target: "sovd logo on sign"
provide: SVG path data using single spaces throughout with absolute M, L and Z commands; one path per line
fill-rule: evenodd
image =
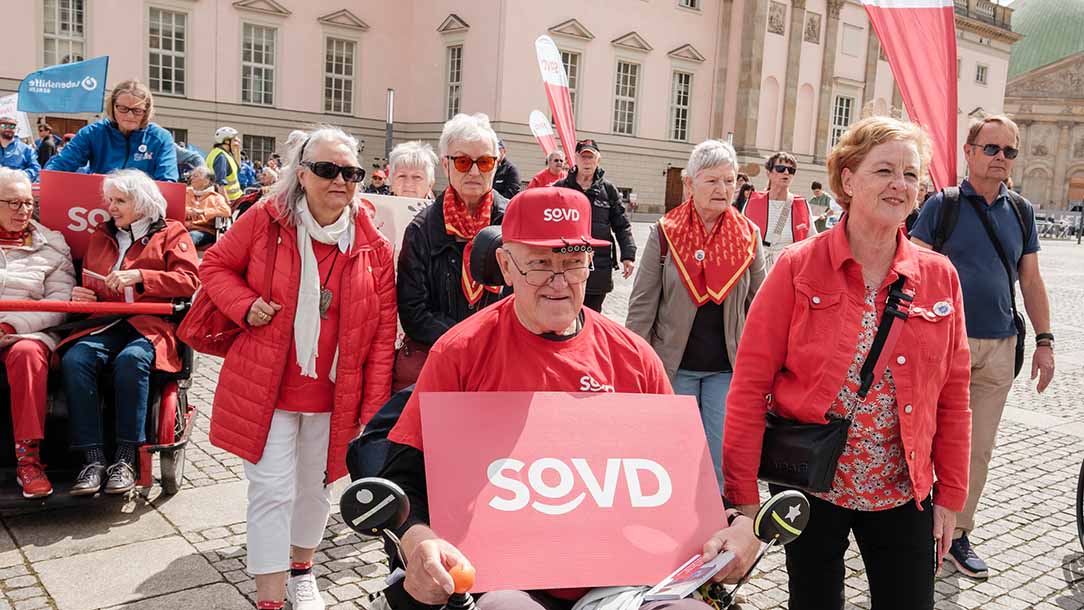
M 527 470 L 526 482 L 505 473 L 521 473 L 526 466 L 525 462 L 512 458 L 503 458 L 491 462 L 487 469 L 487 478 L 492 485 L 512 493 L 511 498 L 495 495 L 488 501 L 489 506 L 499 511 L 514 512 L 528 507 L 547 515 L 561 515 L 571 512 L 585 501 L 588 494 L 599 508 L 613 508 L 617 499 L 619 475 L 623 472 L 631 508 L 653 508 L 662 506 L 670 500 L 673 488 L 670 476 L 664 467 L 652 460 L 640 458 L 607 458 L 601 483 L 585 458 L 570 458 L 571 467 L 562 460 L 555 458 L 541 458 L 533 462 Z M 641 479 L 641 472 L 654 479 L 655 492 L 645 494 Z M 533 494 L 543 499 L 555 501 L 571 497 L 562 503 L 549 503 L 531 499 Z M 572 496 L 577 480 L 582 481 L 585 490 Z M 556 474 L 556 482 L 552 484 L 546 480 L 547 471 Z
M 67 230 L 73 232 L 92 231 L 97 225 L 110 219 L 110 213 L 105 209 L 99 208 L 87 210 L 87 208 L 75 206 L 68 209 L 68 218 L 70 222 L 67 226 Z

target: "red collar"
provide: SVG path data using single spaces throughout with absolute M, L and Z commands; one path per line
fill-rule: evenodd
M 918 279 L 918 268 L 916 246 L 909 241 L 902 224 L 897 233 L 897 246 L 895 256 L 890 269 L 898 275 L 902 275 L 913 281 Z M 832 228 L 828 230 L 829 250 L 830 261 L 835 270 L 840 271 L 848 261 L 855 261 L 846 233 L 846 228 L 850 215 L 845 213 L 841 220 Z

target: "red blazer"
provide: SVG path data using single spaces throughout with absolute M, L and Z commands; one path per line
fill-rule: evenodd
M 191 297 L 199 286 L 198 270 L 199 262 L 194 245 L 184 224 L 178 221 L 168 219 L 152 225 L 147 236 L 134 242 L 127 251 L 121 266 L 122 270 L 140 269 L 144 280 L 134 288 L 134 302 L 168 302 L 174 298 Z M 180 371 L 181 363 L 177 350 L 176 325 L 161 316 L 138 315 L 127 318 L 130 324 L 154 345 L 155 353 L 154 369 L 168 372 Z M 118 257 L 119 246 L 114 235 L 115 225 L 110 221 L 98 225 L 90 238 L 81 267 L 101 275 L 109 275 Z M 63 340 L 61 346 L 101 328 L 99 326 L 74 333 Z
M 862 317 L 865 289 L 860 266 L 853 258 L 846 234 L 846 219 L 831 230 L 785 249 L 753 301 L 736 357 L 736 366 L 727 399 L 723 456 L 726 496 L 739 505 L 759 503 L 757 478 L 769 396 L 775 414 L 807 423 L 826 423 L 825 415 L 844 381 L 855 350 Z M 970 361 L 958 273 L 945 256 L 912 245 L 901 230 L 897 236 L 897 253 L 878 297 L 878 309 L 883 310 L 887 287 L 902 273 L 915 294 L 909 316 L 889 361 L 895 383 L 902 441 L 917 504 L 933 490 L 935 503 L 954 511 L 962 510 L 967 496 L 971 417 L 969 406 Z M 951 304 L 951 311 L 942 316 L 922 315 L 921 310 L 933 311 L 938 303 Z
M 754 192 L 750 195 L 747 203 L 743 210 L 744 215 L 754 222 L 760 229 L 762 240 L 769 234 L 767 229 L 768 219 L 768 208 L 769 196 L 767 192 Z M 805 199 L 799 195 L 794 195 L 792 199 L 791 222 L 792 233 L 794 242 L 802 241 L 809 236 L 811 223 L 809 208 Z
M 300 264 L 296 228 L 274 218 L 275 206 L 262 202 L 243 215 L 205 255 L 199 272 L 206 291 L 217 307 L 244 330 L 230 348 L 222 364 L 211 421 L 210 437 L 211 443 L 253 463 L 262 456 L 286 366 L 297 366 L 288 359 L 300 277 Z M 345 475 L 346 446 L 389 398 L 396 331 L 397 310 L 391 244 L 378 231 L 364 210 L 355 217 L 355 244 L 346 261 L 337 298 L 341 298 L 339 350 L 326 470 L 327 484 Z M 271 222 L 280 224 L 271 295 L 273 301 L 284 305 L 267 326 L 250 327 L 245 319 L 252 302 L 263 293 Z

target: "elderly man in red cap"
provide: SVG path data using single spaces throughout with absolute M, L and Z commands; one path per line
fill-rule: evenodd
M 390 189 L 386 182 L 387 175 L 383 169 L 377 169 L 371 176 L 369 185 L 365 188 L 364 192 L 368 193 L 384 195 L 390 195 L 391 193 Z
M 595 247 L 609 247 L 609 242 L 591 238 L 591 206 L 585 195 L 570 188 L 544 187 L 521 192 L 509 203 L 502 226 L 503 245 L 495 252 L 505 283 L 513 288 L 513 294 L 453 327 L 434 344 L 412 395 L 389 438 L 392 444 L 382 476 L 399 484 L 409 496 L 411 514 L 399 531 L 407 569 L 404 581 L 386 591 L 390 605 L 397 610 L 416 610 L 445 603 L 454 587 L 448 570 L 455 565 L 470 565 L 469 559 L 429 527 L 419 396 L 424 392 L 581 391 L 581 379 L 587 377 L 598 383 L 590 385 L 626 393 L 673 394 L 662 363 L 643 339 L 583 304 Z M 563 589 L 554 591 L 493 591 L 478 597 L 479 610 L 565 610 L 588 591 Z M 744 573 L 760 545 L 752 534 L 752 520 L 732 513 L 732 526 L 717 532 L 704 546 L 711 556 L 725 548 L 739 555 L 716 578 L 732 580 Z M 649 610 L 708 609 L 700 601 L 684 600 L 677 602 L 651 602 L 642 607 Z

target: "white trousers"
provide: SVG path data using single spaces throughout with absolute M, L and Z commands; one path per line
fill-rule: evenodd
M 290 565 L 290 546 L 315 549 L 322 540 L 331 509 L 330 487 L 324 485 L 330 426 L 330 413 L 306 414 L 275 410 L 263 454 L 258 463 L 243 462 L 248 483 L 247 534 L 247 569 L 251 575 L 287 571 Z

